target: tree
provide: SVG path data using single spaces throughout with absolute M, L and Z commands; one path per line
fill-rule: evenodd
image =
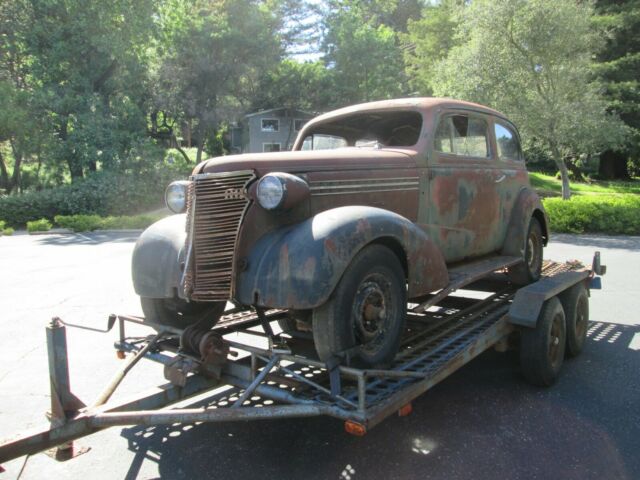
M 438 61 L 444 59 L 456 43 L 455 31 L 457 26 L 456 13 L 460 2 L 453 0 L 445 0 L 438 4 L 430 4 L 425 7 L 419 19 L 408 22 L 407 33 L 401 36 L 404 47 L 404 56 L 407 74 L 411 87 L 422 95 L 433 95 L 433 70 Z
M 321 61 L 301 63 L 290 59 L 285 59 L 273 70 L 264 72 L 257 83 L 257 87 L 252 94 L 251 111 L 281 107 L 292 109 L 295 108 L 315 112 L 324 110 L 331 104 L 334 91 L 332 74 Z
M 600 156 L 600 168 L 599 173 L 602 178 L 629 178 L 628 160 L 640 170 L 640 81 L 638 76 L 640 69 L 640 0 L 621 1 L 617 0 L 597 0 L 596 5 L 597 15 L 594 22 L 597 29 L 606 34 L 605 46 L 598 54 L 595 72 L 603 84 L 610 109 L 618 112 L 621 118 L 630 129 L 629 141 L 616 150 L 608 150 Z
M 163 93 L 160 101 L 162 109 L 171 113 L 174 117 L 195 123 L 195 138 L 197 146 L 197 162 L 201 161 L 206 138 L 217 131 L 220 121 L 231 117 L 247 99 L 246 91 L 250 91 L 260 73 L 270 69 L 279 62 L 282 50 L 278 37 L 279 19 L 265 4 L 252 0 L 197 0 L 193 2 L 185 2 L 187 12 L 185 16 L 177 16 L 177 21 L 166 22 L 168 43 L 159 73 L 159 91 Z
M 600 93 L 598 84 L 591 81 L 592 57 L 598 46 L 598 39 L 591 27 L 592 9 L 589 3 L 570 0 L 476 0 L 464 9 L 457 33 L 460 42 L 435 69 L 434 91 L 437 95 L 458 97 L 490 105 L 504 112 L 518 124 L 525 138 L 536 139 L 545 144 L 561 173 L 564 199 L 570 198 L 569 179 L 566 159 L 583 153 L 588 154 L 621 144 L 625 131 L 624 126 L 615 115 L 607 113 L 607 103 Z
M 401 95 L 406 89 L 406 82 L 402 60 L 402 56 L 396 32 L 390 27 L 380 22 L 380 15 L 375 15 L 376 10 L 371 11 L 368 7 L 372 5 L 377 6 L 377 12 L 392 12 L 396 2 L 360 2 L 349 0 L 334 0 L 325 19 L 326 34 L 323 41 L 324 59 L 328 67 L 332 69 L 336 84 L 335 96 L 338 104 L 346 104 L 388 98 Z

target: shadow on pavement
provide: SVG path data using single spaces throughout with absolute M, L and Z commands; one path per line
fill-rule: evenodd
M 579 246 L 586 246 L 600 248 L 605 248 L 620 249 L 634 251 L 640 251 L 640 236 L 607 236 L 599 235 L 597 236 L 585 234 L 578 235 L 572 234 L 552 234 L 551 239 L 554 243 L 561 243 Z
M 318 479 L 411 478 L 516 478 L 615 479 L 640 478 L 640 458 L 637 454 L 637 440 L 640 433 L 640 414 L 637 409 L 640 387 L 640 345 L 640 327 L 592 322 L 586 349 L 580 357 L 566 361 L 560 381 L 551 389 L 541 389 L 529 386 L 520 377 L 516 352 L 500 354 L 490 350 L 414 402 L 414 411 L 409 417 L 391 417 L 363 437 L 352 437 L 343 432 L 342 422 L 331 418 L 288 419 L 218 424 L 156 426 L 124 428 L 121 433 L 136 454 L 126 478 L 137 478 L 142 462 L 157 461 L 162 478 L 292 478 Z
M 37 239 L 37 243 L 43 245 L 65 246 L 70 245 L 95 245 L 105 243 L 126 243 L 135 242 L 140 235 L 140 232 L 122 232 L 114 232 L 102 233 L 89 232 L 85 233 L 79 234 L 51 235 L 42 236 Z

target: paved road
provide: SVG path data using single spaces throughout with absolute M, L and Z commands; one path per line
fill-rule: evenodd
M 532 478 L 595 479 L 640 478 L 640 312 L 640 237 L 617 237 L 557 235 L 545 255 L 558 260 L 577 259 L 589 262 L 593 251 L 598 248 L 610 270 L 604 281 L 604 291 L 593 291 L 591 303 L 592 328 L 584 355 L 565 364 L 562 378 L 554 388 L 543 390 L 527 386 L 520 377 L 515 355 L 487 352 L 415 402 L 412 416 L 389 419 L 360 439 L 343 434 L 341 421 L 318 418 L 231 424 L 112 429 L 79 441 L 93 450 L 67 463 L 58 463 L 43 454 L 7 463 L 0 479 L 24 478 L 95 479 L 238 477 L 327 479 L 408 478 Z M 139 307 L 130 285 L 130 256 L 136 235 L 92 234 L 68 236 L 17 236 L 0 238 L 0 359 L 0 439 L 26 428 L 42 424 L 49 401 L 44 326 L 53 314 L 68 321 L 102 328 L 109 312 L 139 313 Z M 72 386 L 80 398 L 91 401 L 118 365 L 110 345 L 116 334 L 102 335 L 79 330 L 69 330 Z M 162 382 L 160 368 L 151 364 L 143 366 L 123 383 L 122 396 Z

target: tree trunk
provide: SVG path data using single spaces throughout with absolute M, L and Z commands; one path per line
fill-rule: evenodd
M 8 194 L 10 190 L 8 171 L 4 159 L 0 150 L 0 189 L 4 189 Z
M 627 160 L 626 156 L 622 152 L 607 150 L 600 155 L 600 159 L 598 176 L 602 179 L 629 179 L 630 177 L 628 170 Z
M 179 143 L 175 135 L 172 131 L 171 136 L 173 145 L 174 143 L 174 148 L 182 155 L 187 163 L 190 163 L 190 159 L 186 153 L 182 148 Z
M 10 187 L 9 192 L 13 191 L 14 187 L 18 191 L 20 191 L 21 183 L 21 165 L 23 157 L 22 153 L 12 140 L 10 143 L 11 145 L 14 158 L 14 166 L 12 176 L 10 183 Z
M 554 160 L 560 172 L 562 181 L 562 199 L 566 200 L 570 199 L 571 195 L 569 180 L 568 170 L 564 160 L 557 146 L 553 145 L 552 144 L 551 149 Z
M 198 165 L 201 161 L 205 140 L 204 129 L 202 126 L 202 121 L 199 121 L 197 129 L 197 151 L 196 162 Z

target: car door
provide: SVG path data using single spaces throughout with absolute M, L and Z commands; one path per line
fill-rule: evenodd
M 497 234 L 499 241 L 497 248 L 501 247 L 504 242 L 508 225 L 516 199 L 521 189 L 528 184 L 528 176 L 517 130 L 510 122 L 500 118 L 493 118 L 493 133 L 495 141 L 497 162 L 496 177 L 496 187 L 500 200 L 500 212 L 501 220 Z
M 434 241 L 440 246 L 447 262 L 452 262 L 489 253 L 497 248 L 499 241 L 496 237 L 500 227 L 499 208 L 499 198 L 495 189 L 496 173 L 496 162 L 490 128 L 491 122 L 488 116 L 478 112 L 465 110 L 457 111 L 442 111 L 434 123 L 433 150 L 429 160 L 429 225 Z

